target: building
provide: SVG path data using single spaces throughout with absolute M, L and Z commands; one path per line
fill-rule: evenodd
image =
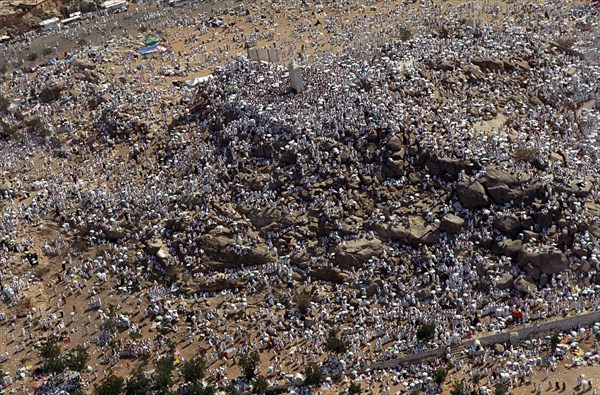
M 60 21 L 61 24 L 66 25 L 71 24 L 69 23 L 75 22 L 81 20 L 81 12 L 73 12 L 75 13 L 71 13 L 68 18 L 66 18 Z
M 184 6 L 191 5 L 192 1 L 190 0 L 169 0 L 169 5 L 173 7 L 180 7 Z
M 108 0 L 106 1 L 101 3 L 100 6 L 101 9 L 106 10 L 110 12 L 118 12 L 127 10 L 128 6 L 128 1 L 124 0 Z
M 39 23 L 39 25 L 42 31 L 49 31 L 56 30 L 59 26 L 60 23 L 59 18 L 55 17 L 47 19 L 46 19 Z

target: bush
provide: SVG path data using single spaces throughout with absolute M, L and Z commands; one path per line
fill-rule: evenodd
M 441 386 L 445 381 L 448 373 L 446 369 L 442 368 L 438 368 L 440 369 L 436 369 L 433 373 L 433 376 L 435 383 Z
M 43 55 L 46 56 L 50 55 L 56 52 L 55 48 L 51 47 L 47 47 L 43 49 L 42 52 Z
M 435 326 L 431 324 L 422 324 L 420 328 L 418 329 L 417 334 L 417 339 L 420 341 L 429 340 L 433 339 L 433 338 L 435 334 Z
M 96 385 L 94 391 L 95 395 L 119 395 L 122 393 L 124 385 L 124 379 L 120 377 L 115 376 L 111 374 L 106 380 L 99 385 Z
M 256 370 L 259 364 L 260 360 L 260 356 L 256 350 L 251 352 L 242 354 L 238 359 L 238 364 L 242 370 L 243 375 L 246 379 L 251 380 L 256 377 Z
M 304 371 L 305 375 L 305 384 L 310 385 L 320 385 L 324 380 L 324 376 L 319 366 L 313 362 L 310 362 L 306 367 Z
M 40 355 L 42 359 L 42 369 L 47 373 L 61 373 L 65 367 L 63 361 L 61 357 L 61 351 L 60 347 L 54 339 L 49 339 L 47 343 L 42 347 L 40 351 Z
M 132 373 L 132 376 L 128 380 L 125 389 L 125 395 L 146 395 L 149 391 L 149 386 L 150 380 L 146 377 L 141 368 L 137 367 Z
M 556 39 L 556 44 L 557 44 L 562 47 L 568 49 L 572 48 L 575 42 L 574 38 L 570 36 L 562 36 Z
M 70 369 L 74 371 L 80 372 L 86 369 L 89 358 L 89 354 L 85 348 L 81 345 L 78 345 L 74 350 L 70 351 L 65 355 L 64 360 L 65 366 Z
M 311 306 L 311 297 L 307 293 L 303 292 L 296 296 L 295 301 L 297 305 L 297 307 L 301 315 L 304 316 L 307 314 Z
M 2 95 L 0 95 L 0 112 L 6 111 L 10 105 L 10 100 L 6 97 Z
M 452 389 L 450 393 L 452 395 L 466 395 L 464 384 L 459 382 L 455 382 Z
M 252 381 L 252 394 L 264 394 L 266 391 L 268 387 L 268 383 L 267 379 L 263 376 L 261 375 L 257 375 Z
M 348 393 L 350 395 L 357 395 L 362 393 L 361 385 L 357 383 L 352 382 L 349 384 Z
M 555 333 L 551 338 L 550 343 L 551 352 L 554 352 L 560 341 L 559 335 Z
M 195 357 L 185 362 L 181 367 L 181 372 L 186 382 L 189 382 L 193 384 L 196 384 L 204 378 L 206 369 L 206 363 L 203 358 L 199 357 Z
M 188 395 L 213 395 L 216 393 L 211 385 L 206 385 L 194 384 L 196 385 L 192 385 L 189 389 Z
M 156 373 L 155 380 L 155 384 L 157 388 L 161 393 L 166 391 L 173 385 L 173 381 L 172 374 L 175 368 L 174 363 L 174 359 L 171 355 L 160 359 L 155 362 Z
M 507 390 L 503 385 L 497 384 L 496 385 L 494 391 L 494 395 L 505 395 L 507 394 Z
M 229 383 L 224 389 L 225 394 L 230 395 L 240 395 L 240 392 L 237 388 L 234 383 Z
M 38 58 L 38 54 L 36 52 L 32 52 L 27 55 L 27 60 L 32 61 L 32 62 L 37 60 Z
M 399 30 L 399 33 L 398 38 L 402 41 L 406 41 L 410 40 L 413 36 L 413 34 L 411 30 L 409 28 L 405 27 L 401 27 Z
M 338 331 L 334 329 L 330 330 L 326 339 L 325 345 L 328 351 L 332 352 L 336 354 L 341 355 L 345 354 L 348 350 L 349 346 L 349 342 L 344 338 L 338 335 Z

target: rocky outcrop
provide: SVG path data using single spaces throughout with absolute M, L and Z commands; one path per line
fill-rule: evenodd
M 440 230 L 445 232 L 454 234 L 459 233 L 462 231 L 465 225 L 465 220 L 460 217 L 450 213 L 447 213 L 442 219 L 440 223 Z
M 205 251 L 205 256 L 202 263 L 206 262 L 211 268 L 236 268 L 242 265 L 261 265 L 275 261 L 276 257 L 273 251 L 267 249 L 266 243 L 262 242 L 253 247 L 249 246 L 238 246 L 233 239 L 223 235 L 208 234 L 203 236 L 197 240 L 197 244 Z
M 564 253 L 556 248 L 543 246 L 532 246 L 528 244 L 525 244 L 518 254 L 518 263 L 519 267 L 524 268 L 531 264 L 533 267 L 538 268 L 541 273 L 552 274 L 558 273 L 568 268 L 568 260 Z
M 500 241 L 495 241 L 492 246 L 492 251 L 497 254 L 512 257 L 516 257 L 521 249 L 524 243 L 520 240 L 505 239 Z
M 535 283 L 530 280 L 521 276 L 514 280 L 513 284 L 514 288 L 523 294 L 527 295 L 531 294 L 537 290 L 537 287 Z
M 494 226 L 499 230 L 504 233 L 511 233 L 518 229 L 520 225 L 519 219 L 512 215 L 504 215 L 496 218 L 494 222 Z
M 56 83 L 46 87 L 40 92 L 39 96 L 39 100 L 45 103 L 48 103 L 55 100 L 59 98 L 62 91 L 65 90 L 65 85 L 62 83 Z
M 377 257 L 381 256 L 384 250 L 384 246 L 380 239 L 374 238 L 370 239 L 362 238 L 363 239 L 349 240 L 331 249 L 330 252 L 333 252 L 335 255 L 333 259 L 335 264 L 343 268 L 348 267 L 357 267 L 361 266 L 365 263 L 372 257 Z
M 489 206 L 489 200 L 484 188 L 482 184 L 477 181 L 475 181 L 471 183 L 465 182 L 461 182 L 457 184 L 456 189 L 458 196 L 459 200 L 464 208 L 470 209 L 481 208 Z

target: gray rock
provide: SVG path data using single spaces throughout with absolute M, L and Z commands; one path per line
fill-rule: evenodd
M 495 352 L 499 354 L 503 354 L 505 352 L 505 348 L 502 344 L 498 343 L 497 342 L 494 346 L 494 348 Z
M 440 230 L 444 231 L 448 233 L 454 233 L 452 234 L 460 233 L 464 227 L 465 223 L 464 219 L 451 213 L 447 213 L 442 219 L 440 225 Z

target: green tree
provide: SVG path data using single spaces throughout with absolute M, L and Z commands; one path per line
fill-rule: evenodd
M 214 395 L 215 393 L 214 388 L 209 384 L 205 385 L 199 384 L 195 384 L 190 387 L 189 391 L 189 395 Z
M 560 341 L 560 337 L 555 332 L 551 338 L 550 342 L 551 352 L 554 352 Z
M 305 384 L 310 385 L 320 385 L 324 380 L 324 376 L 319 366 L 315 362 L 310 362 L 305 368 L 304 372 L 305 376 Z
M 77 345 L 73 350 L 68 352 L 65 356 L 63 360 L 66 367 L 74 371 L 80 372 L 86 369 L 89 358 L 89 354 L 85 348 L 81 345 Z
M 124 384 L 124 379 L 120 377 L 111 375 L 99 385 L 95 385 L 95 389 L 94 391 L 95 395 L 119 395 L 123 392 Z
M 330 330 L 326 339 L 325 344 L 327 350 L 336 354 L 341 355 L 345 354 L 348 350 L 349 346 L 349 342 L 344 338 L 342 336 L 338 336 L 338 331 L 334 329 Z
M 361 384 L 353 382 L 352 381 L 349 385 L 348 392 L 349 395 L 357 395 L 361 394 L 362 390 L 361 388 Z
M 444 383 L 448 373 L 446 369 L 442 368 L 438 368 L 433 372 L 433 376 L 435 383 L 441 386 Z
M 173 384 L 172 374 L 175 368 L 174 363 L 174 359 L 171 355 L 160 359 L 155 362 L 156 373 L 155 380 L 155 384 L 157 389 L 163 393 L 167 391 Z
M 206 363 L 204 359 L 200 357 L 195 357 L 185 362 L 181 367 L 181 372 L 186 382 L 189 382 L 193 384 L 197 384 L 197 383 L 204 378 L 206 370 Z
M 507 394 L 507 390 L 505 386 L 500 384 L 496 384 L 494 390 L 494 395 L 505 395 Z
M 56 52 L 55 48 L 51 47 L 47 47 L 42 50 L 42 54 L 45 56 L 47 56 Z
M 264 394 L 266 391 L 268 387 L 268 383 L 267 379 L 263 376 L 261 375 L 257 375 L 252 381 L 252 391 L 250 391 L 254 394 Z
M 464 383 L 460 382 L 455 382 L 453 385 L 453 387 L 450 393 L 452 395 L 466 395 L 466 393 Z
M 418 330 L 417 333 L 417 339 L 421 341 L 434 339 L 433 338 L 435 334 L 435 326 L 431 324 L 422 324 Z
M 251 380 L 256 377 L 256 370 L 259 364 L 260 360 L 260 355 L 256 350 L 251 352 L 242 354 L 238 359 L 238 364 L 242 370 L 243 375 L 246 379 Z
M 125 389 L 125 395 L 146 395 L 149 391 L 149 387 L 150 379 L 146 377 L 142 369 L 143 368 L 138 367 L 133 371 L 131 376 L 127 381 Z
M 240 391 L 237 388 L 234 383 L 229 383 L 224 389 L 225 393 L 228 395 L 240 395 Z
M 27 60 L 32 61 L 34 61 L 38 59 L 38 54 L 36 52 L 32 52 L 27 55 Z
M 50 373 L 60 373 L 64 370 L 65 366 L 63 360 L 61 356 L 61 351 L 60 347 L 54 339 L 49 339 L 47 343 L 42 347 L 40 351 L 40 355 L 43 361 L 42 364 L 42 368 L 45 372 Z

